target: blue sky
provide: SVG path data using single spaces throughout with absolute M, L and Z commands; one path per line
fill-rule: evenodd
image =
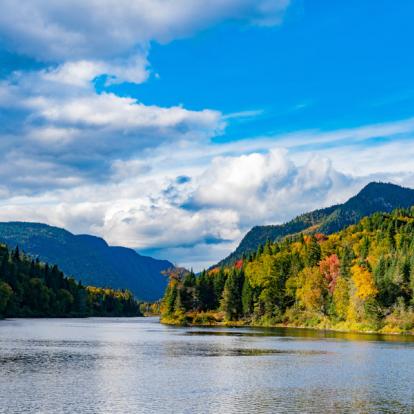
M 397 120 L 412 115 L 411 107 L 414 101 L 414 89 L 412 73 L 414 58 L 412 51 L 414 3 L 407 1 L 398 2 L 398 9 L 393 1 L 316 1 L 293 1 L 282 25 L 268 28 L 225 22 L 186 39 L 176 40 L 166 45 L 155 44 L 151 47 L 150 60 L 153 70 L 160 75 L 159 79 L 153 76 L 145 83 L 138 85 L 116 85 L 109 89 L 117 93 L 135 97 L 145 103 L 169 106 L 179 103 L 190 109 L 214 108 L 226 114 L 259 109 L 263 114 L 239 125 L 230 125 L 222 139 L 229 140 L 258 135 L 313 128 L 324 129 L 357 126 L 369 123 Z
M 124 245 L 198 269 L 214 263 L 234 249 L 247 230 L 255 224 L 280 223 L 308 210 L 346 200 L 370 180 L 390 181 L 414 187 L 413 149 L 414 119 L 414 59 L 412 51 L 414 3 L 407 1 L 394 1 L 218 0 L 203 2 L 196 0 L 63 0 L 59 2 L 2 0 L 3 15 L 0 19 L 0 149 L 4 157 L 0 170 L 0 220 L 40 221 L 66 228 L 74 232 L 100 235 L 113 244 Z

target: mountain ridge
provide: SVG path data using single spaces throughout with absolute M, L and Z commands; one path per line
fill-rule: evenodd
M 161 272 L 174 266 L 171 262 L 141 255 L 132 249 L 120 246 L 111 246 L 103 239 L 97 236 L 85 234 L 76 235 L 65 229 L 42 223 L 12 221 L 10 222 L 0 222 L 0 242 L 4 243 L 13 248 L 17 245 L 27 254 L 37 257 L 42 261 L 57 264 L 66 274 L 70 275 L 85 284 L 131 290 L 138 299 L 145 300 L 156 300 L 161 297 L 166 285 L 166 279 Z
M 376 212 L 390 212 L 396 208 L 407 208 L 414 204 L 414 190 L 391 183 L 377 182 L 371 182 L 366 185 L 354 196 L 343 203 L 302 214 L 283 224 L 255 226 L 247 232 L 235 251 L 219 262 L 216 266 L 227 265 L 241 258 L 245 255 L 256 251 L 259 246 L 265 244 L 268 240 L 273 242 L 287 236 L 302 232 L 308 232 L 317 231 L 326 234 L 331 234 L 359 221 L 363 217 Z

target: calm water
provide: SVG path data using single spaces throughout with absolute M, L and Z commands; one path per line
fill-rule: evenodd
M 154 318 L 136 319 L 72 319 L 16 320 L 0 321 L 0 413 L 224 413 L 414 413 L 414 343 L 408 338 L 366 336 L 325 334 L 296 330 L 225 329 L 213 328 L 174 328 L 161 325 Z

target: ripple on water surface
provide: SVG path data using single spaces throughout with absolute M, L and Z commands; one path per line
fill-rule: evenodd
M 162 326 L 154 319 L 103 319 L 78 320 L 17 320 L 0 322 L 0 413 L 215 413 L 414 413 L 414 343 L 406 338 L 393 337 L 391 342 L 375 336 L 346 337 L 289 330 L 176 328 Z

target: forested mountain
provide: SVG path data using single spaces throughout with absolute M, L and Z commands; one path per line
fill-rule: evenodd
M 267 240 L 274 242 L 288 235 L 292 235 L 301 232 L 320 232 L 326 234 L 331 234 L 359 221 L 362 218 L 376 212 L 390 212 L 397 208 L 407 208 L 414 205 L 414 190 L 396 185 L 387 183 L 372 182 L 366 186 L 356 195 L 343 204 L 336 205 L 301 215 L 284 224 L 278 225 L 255 226 L 245 236 L 235 251 L 217 265 L 224 265 L 232 263 L 246 254 L 256 251 L 259 245 L 265 244 Z
M 407 209 L 398 209 L 391 213 L 375 213 L 338 232 L 327 235 L 321 233 L 290 236 L 276 243 L 266 243 L 245 259 L 237 261 L 234 265 L 204 271 L 198 278 L 189 272 L 173 272 L 162 305 L 163 321 L 174 323 L 214 323 L 225 322 L 258 325 L 272 325 L 281 324 L 327 328 L 365 330 L 387 332 L 412 332 L 414 328 L 414 207 Z M 370 186 L 364 191 L 370 191 L 376 187 Z
M 121 247 L 111 247 L 101 238 L 88 235 L 75 235 L 63 229 L 38 223 L 9 222 L 0 224 L 0 241 L 10 246 L 19 246 L 22 251 L 38 258 L 42 261 L 58 265 L 65 274 L 72 276 L 83 283 L 98 286 L 103 286 L 118 289 L 129 289 L 138 299 L 150 301 L 161 298 L 167 283 L 165 276 L 160 273 L 174 265 L 167 260 L 157 260 L 150 257 L 140 255 L 132 249 Z
M 18 247 L 10 252 L 6 245 L 0 245 L 0 317 L 44 317 L 48 316 L 57 317 L 108 316 L 141 316 L 139 304 L 134 298 L 132 292 L 100 288 L 90 286 L 86 287 L 71 278 L 65 277 L 56 265 L 51 267 L 34 259 L 21 254 Z

